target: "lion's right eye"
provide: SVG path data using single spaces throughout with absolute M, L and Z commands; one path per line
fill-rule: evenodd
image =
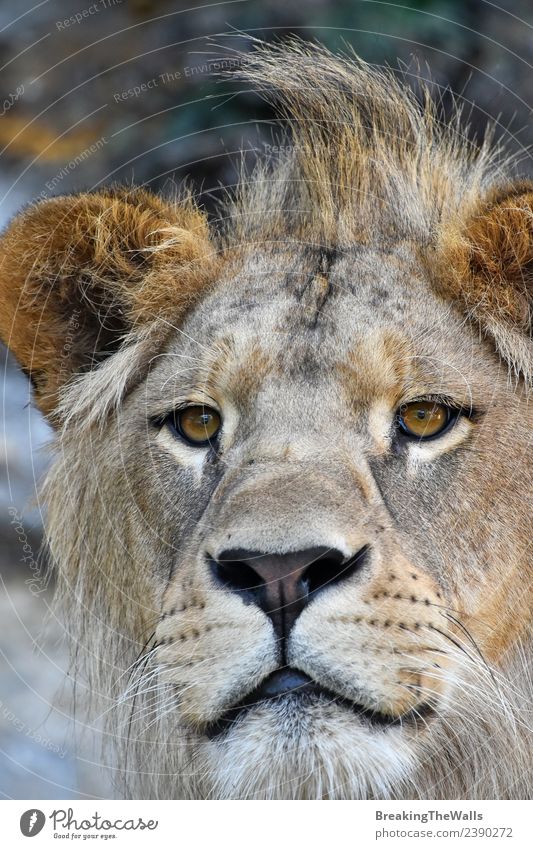
M 170 429 L 189 444 L 198 447 L 206 446 L 213 442 L 219 434 L 222 424 L 221 415 L 213 408 L 201 405 L 192 405 L 172 412 L 165 420 Z

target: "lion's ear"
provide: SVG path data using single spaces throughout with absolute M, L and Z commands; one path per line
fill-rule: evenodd
M 486 333 L 493 338 L 500 353 L 517 373 L 530 380 L 533 374 L 533 183 L 522 182 L 507 188 L 492 192 L 478 204 L 457 227 L 446 228 L 441 247 L 441 282 L 445 295 L 459 301 L 468 314 L 478 322 Z
M 0 240 L 0 335 L 32 379 L 37 403 L 43 412 L 52 417 L 60 389 L 74 374 L 89 370 L 119 349 L 126 335 L 148 322 L 166 315 L 175 325 L 198 294 L 213 277 L 216 262 L 205 218 L 191 203 L 171 204 L 143 190 L 108 189 L 97 193 L 55 198 L 30 207 L 16 217 Z

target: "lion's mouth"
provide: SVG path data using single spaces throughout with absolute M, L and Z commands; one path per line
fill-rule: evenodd
M 288 696 L 303 701 L 320 700 L 346 708 L 356 715 L 359 719 L 370 727 L 383 728 L 399 725 L 416 725 L 417 721 L 425 722 L 427 717 L 433 714 L 433 708 L 427 704 L 420 705 L 416 708 L 398 716 L 388 715 L 377 710 L 369 709 L 338 694 L 324 687 L 300 671 L 289 667 L 275 671 L 262 681 L 260 685 L 206 728 L 205 733 L 209 739 L 214 739 L 224 734 L 246 713 L 253 708 L 265 703 L 278 701 Z

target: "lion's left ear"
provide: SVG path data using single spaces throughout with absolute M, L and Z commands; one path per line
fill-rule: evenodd
M 521 182 L 505 189 L 495 190 L 482 200 L 457 227 L 445 228 L 440 246 L 439 286 L 445 296 L 459 302 L 467 314 L 477 321 L 485 333 L 493 338 L 500 353 L 515 371 L 528 381 L 533 377 L 533 183 Z

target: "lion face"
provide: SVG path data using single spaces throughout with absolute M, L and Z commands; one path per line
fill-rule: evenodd
M 98 715 L 108 717 L 126 795 L 151 798 L 516 798 L 528 796 L 531 755 L 531 503 L 533 187 L 504 180 L 484 148 L 476 158 L 458 134 L 441 128 L 430 105 L 421 111 L 393 77 L 319 51 L 315 55 L 294 47 L 265 50 L 245 66 L 243 74 L 279 91 L 297 142 L 272 171 L 259 169 L 229 212 L 228 231 L 214 234 L 190 198 L 172 204 L 141 190 L 111 189 L 43 202 L 20 214 L 0 240 L 0 332 L 34 382 L 35 400 L 57 429 L 57 455 L 42 492 L 47 509 L 47 537 L 70 634 L 88 675 L 87 702 L 98 695 Z
M 486 660 L 498 660 L 518 625 L 510 596 L 501 594 L 502 562 L 511 581 L 524 563 L 524 539 L 515 529 L 527 481 L 522 471 L 532 413 L 507 383 L 507 373 L 493 352 L 429 290 L 405 249 L 388 257 L 367 249 L 332 259 L 325 280 L 321 253 L 309 251 L 296 256 L 277 252 L 249 258 L 195 309 L 120 413 L 116 476 L 120 490 L 147 465 L 138 512 L 158 543 L 152 559 L 144 553 L 141 568 L 157 563 L 157 611 L 154 658 L 177 724 L 209 775 L 202 794 L 291 794 L 304 784 L 334 792 L 324 779 L 334 752 L 333 785 L 341 795 L 374 795 L 408 775 L 436 725 L 451 722 L 464 690 L 473 690 L 470 640 Z M 450 421 L 437 435 L 420 439 L 400 429 L 400 411 L 417 399 L 438 399 L 452 411 Z M 219 413 L 219 431 L 207 444 L 192 445 L 167 417 L 190 404 Z M 514 461 L 509 455 L 508 426 L 514 427 Z M 509 467 L 516 469 L 513 487 L 505 485 Z

